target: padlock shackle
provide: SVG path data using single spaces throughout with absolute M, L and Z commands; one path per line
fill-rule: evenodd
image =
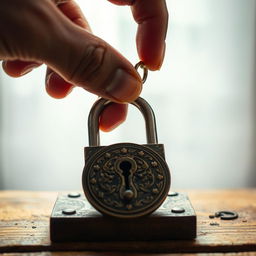
M 89 114 L 88 121 L 88 130 L 89 142 L 89 146 L 99 146 L 100 144 L 99 129 L 99 117 L 101 113 L 106 106 L 111 103 L 111 101 L 103 98 L 99 98 L 93 105 Z M 131 104 L 135 106 L 139 109 L 143 116 L 145 121 L 147 144 L 157 144 L 158 142 L 156 125 L 155 116 L 153 111 L 151 107 L 147 101 L 140 97 L 133 102 L 129 104 Z

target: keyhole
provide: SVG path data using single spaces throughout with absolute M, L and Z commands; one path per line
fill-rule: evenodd
M 125 186 L 125 190 L 123 194 L 123 197 L 127 200 L 131 200 L 133 198 L 134 194 L 132 190 L 130 188 L 129 175 L 130 177 L 131 173 L 130 171 L 132 167 L 132 164 L 128 161 L 122 161 L 119 166 L 122 171 L 122 175 L 124 176 Z
M 131 166 L 132 166 L 130 162 L 128 161 L 124 161 L 120 163 L 120 168 L 122 171 L 123 177 L 124 175 L 125 182 L 125 186 L 126 190 L 130 188 L 129 183 L 129 177 L 131 173 L 130 172 Z

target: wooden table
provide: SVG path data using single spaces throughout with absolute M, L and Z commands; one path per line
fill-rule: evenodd
M 49 239 L 49 218 L 52 208 L 57 196 L 57 192 L 39 192 L 17 191 L 0 191 L 0 256 L 27 255 L 28 251 L 30 256 L 41 255 L 39 256 L 63 255 L 69 255 L 73 256 L 84 255 L 137 255 L 167 255 L 178 253 L 178 255 L 206 255 L 203 253 L 218 253 L 213 255 L 222 255 L 223 252 L 228 252 L 228 255 L 256 255 L 256 189 L 246 189 L 246 190 L 188 191 L 187 192 L 198 216 L 198 231 L 197 238 L 193 241 L 173 241 L 141 242 L 137 241 L 131 242 L 101 242 L 65 243 L 51 243 Z M 239 218 L 235 220 L 230 220 L 210 219 L 209 215 L 214 213 L 220 210 L 229 210 L 238 212 Z

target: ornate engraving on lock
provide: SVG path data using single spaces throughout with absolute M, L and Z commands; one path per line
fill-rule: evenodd
M 101 98 L 95 103 L 90 112 L 88 121 L 89 139 L 89 147 L 85 147 L 85 165 L 82 178 L 83 187 L 86 197 L 93 207 L 104 214 L 116 217 L 125 218 L 131 218 L 143 216 L 151 213 L 157 209 L 163 202 L 167 196 L 170 186 L 170 174 L 168 166 L 165 160 L 163 144 L 157 144 L 157 137 L 155 119 L 153 111 L 148 103 L 144 99 L 139 98 L 133 103 L 142 113 L 145 119 L 147 140 L 147 144 L 141 145 L 130 143 L 119 143 L 108 146 L 99 146 L 99 116 L 101 112 L 110 101 Z

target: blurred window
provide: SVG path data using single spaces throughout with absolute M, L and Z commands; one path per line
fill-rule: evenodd
M 172 186 L 176 188 L 232 188 L 256 186 L 255 137 L 255 63 L 256 0 L 167 0 L 170 16 L 170 24 L 166 44 L 166 57 L 161 71 L 149 73 L 142 95 L 154 108 L 157 119 L 159 142 L 165 144 L 167 161 L 171 168 Z M 81 189 L 81 175 L 84 163 L 83 154 L 83 147 L 88 145 L 87 134 L 87 116 L 90 108 L 97 97 L 77 87 L 65 100 L 56 100 L 49 97 L 44 90 L 44 79 L 45 67 L 42 67 L 19 79 L 10 78 L 1 71 L 1 107 L 1 125 L 0 188 L 6 189 L 58 190 L 71 189 Z M 95 34 L 110 43 L 134 64 L 138 61 L 135 43 L 136 27 L 128 7 L 115 6 L 105 0 L 86 1 L 78 0 Z M 102 144 L 111 144 L 116 142 L 129 141 L 140 143 L 146 143 L 143 119 L 135 107 L 130 107 L 129 115 L 124 125 L 109 134 L 101 134 Z

